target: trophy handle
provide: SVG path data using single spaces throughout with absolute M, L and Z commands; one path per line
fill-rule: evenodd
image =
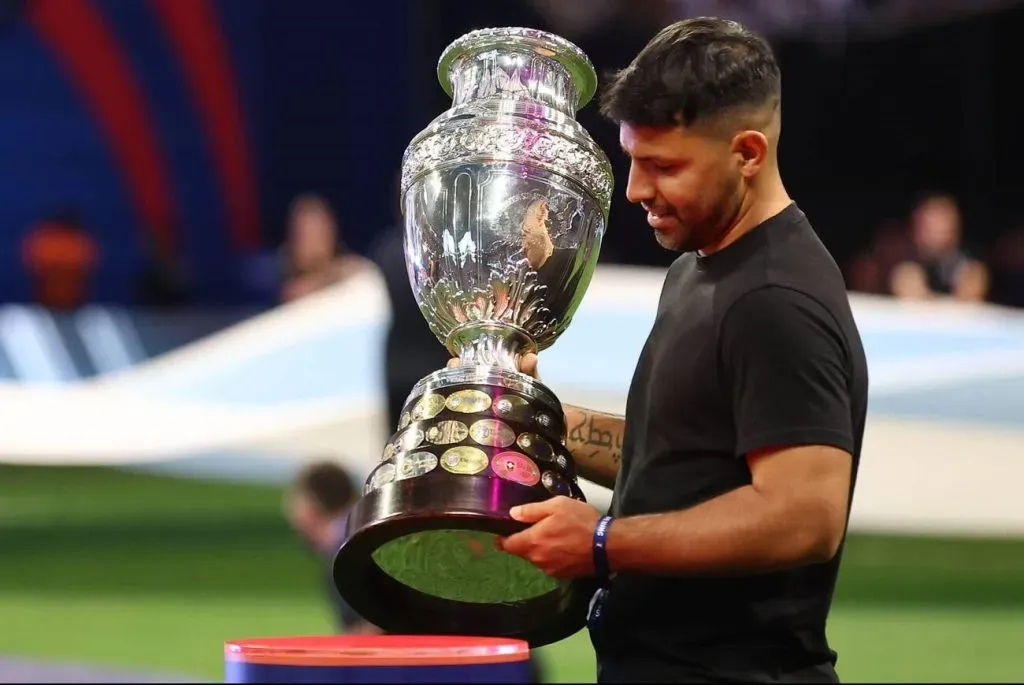
M 532 337 L 520 328 L 504 323 L 493 321 L 471 321 L 456 327 L 448 336 L 445 343 L 449 351 L 459 357 L 463 365 L 497 366 L 513 372 L 519 372 L 519 360 L 526 354 L 536 352 L 538 348 Z

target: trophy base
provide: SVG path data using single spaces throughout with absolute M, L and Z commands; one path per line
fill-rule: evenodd
M 551 392 L 528 376 L 494 367 L 461 367 L 435 372 L 418 383 L 411 394 L 398 431 L 384 450 L 384 458 L 368 478 L 363 497 L 350 509 L 334 564 L 334 580 L 341 595 L 363 618 L 391 633 L 476 635 L 519 638 L 536 647 L 565 638 L 583 628 L 594 588 L 589 580 L 565 581 L 551 578 L 525 560 L 498 550 L 494 540 L 527 528 L 507 514 L 512 506 L 541 501 L 559 494 L 585 500 L 576 480 L 574 464 L 564 447 L 565 426 L 560 404 Z

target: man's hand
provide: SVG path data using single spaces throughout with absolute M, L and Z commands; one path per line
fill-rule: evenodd
M 520 357 L 519 366 L 519 371 L 534 378 L 535 379 L 540 380 L 538 369 L 538 358 L 536 353 L 529 353 Z
M 545 501 L 513 507 L 510 511 L 512 518 L 521 522 L 533 524 L 525 530 L 505 538 L 498 538 L 498 548 L 506 552 L 526 559 L 548 575 L 556 578 L 567 579 L 594 575 L 593 552 L 593 535 L 601 514 L 589 504 L 563 496 L 559 496 Z
M 925 271 L 919 264 L 912 262 L 902 262 L 892 269 L 889 286 L 894 296 L 899 299 L 910 300 L 922 300 L 931 298 L 934 294 L 929 287 Z

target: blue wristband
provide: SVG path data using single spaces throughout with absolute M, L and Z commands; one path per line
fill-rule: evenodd
M 609 578 L 610 572 L 606 548 L 607 540 L 607 534 L 614 517 L 605 515 L 599 520 L 595 529 L 593 540 L 593 558 L 596 575 L 601 584 L 604 585 Z

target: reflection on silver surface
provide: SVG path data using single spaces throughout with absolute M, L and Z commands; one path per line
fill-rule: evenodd
M 502 421 L 491 419 L 483 419 L 475 422 L 470 428 L 469 433 L 473 440 L 479 444 L 494 447 L 507 448 L 515 441 L 516 437 L 515 431 Z
M 558 36 L 529 29 L 503 28 L 475 31 L 454 42 L 441 57 L 437 72 L 454 105 L 411 141 L 403 160 L 402 183 L 406 257 L 411 283 L 421 309 L 435 335 L 467 365 L 497 365 L 515 371 L 520 353 L 548 348 L 568 326 L 593 274 L 608 216 L 613 177 L 607 158 L 573 116 L 591 99 L 597 86 L 594 68 L 579 48 Z
M 573 493 L 568 483 L 560 474 L 550 471 L 545 471 L 542 476 L 541 481 L 543 485 L 552 495 L 561 496 L 571 496 Z
M 412 409 L 411 418 L 417 420 L 421 420 L 433 418 L 443 410 L 445 406 L 445 397 L 441 395 L 431 393 L 423 396 Z
M 534 458 L 543 461 L 552 461 L 555 455 L 555 451 L 551 444 L 539 435 L 531 433 L 523 433 L 518 436 L 516 443 L 525 453 Z
M 444 469 L 456 474 L 471 475 L 479 473 L 487 467 L 488 463 L 487 455 L 483 450 L 469 446 L 459 446 L 448 449 L 442 456 L 440 462 Z
M 461 442 L 467 438 L 469 434 L 469 429 L 467 425 L 460 421 L 449 421 L 442 421 L 435 425 L 430 427 L 426 432 L 426 438 L 430 443 L 438 445 L 444 445 L 453 444 Z
M 395 443 L 396 447 L 396 451 L 401 451 L 405 452 L 413 450 L 419 446 L 424 441 L 424 432 L 416 426 L 408 429 L 399 436 Z
M 468 414 L 481 412 L 487 410 L 491 406 L 492 398 L 486 392 L 476 389 L 463 389 L 455 392 L 448 396 L 446 403 L 446 408 L 451 411 L 459 413 Z
M 438 458 L 433 453 L 422 451 L 412 453 L 404 454 L 396 459 L 396 465 L 397 474 L 395 480 L 405 480 L 411 478 L 420 476 L 430 472 L 438 465 Z
M 372 472 L 365 485 L 364 490 L 364 494 L 377 489 L 395 480 L 396 473 L 396 469 L 393 463 L 389 462 L 385 462 L 379 466 Z
M 425 397 L 440 397 L 442 408 L 445 403 L 442 391 L 453 386 L 466 385 L 497 386 L 516 392 L 534 401 L 546 404 L 552 411 L 561 412 L 561 405 L 551 391 L 538 381 L 517 371 L 511 371 L 495 366 L 460 366 L 458 367 L 441 369 L 421 379 L 412 390 L 406 402 L 426 392 Z M 509 398 L 509 403 L 518 406 L 518 402 L 513 398 Z M 415 406 L 426 404 L 421 398 Z

